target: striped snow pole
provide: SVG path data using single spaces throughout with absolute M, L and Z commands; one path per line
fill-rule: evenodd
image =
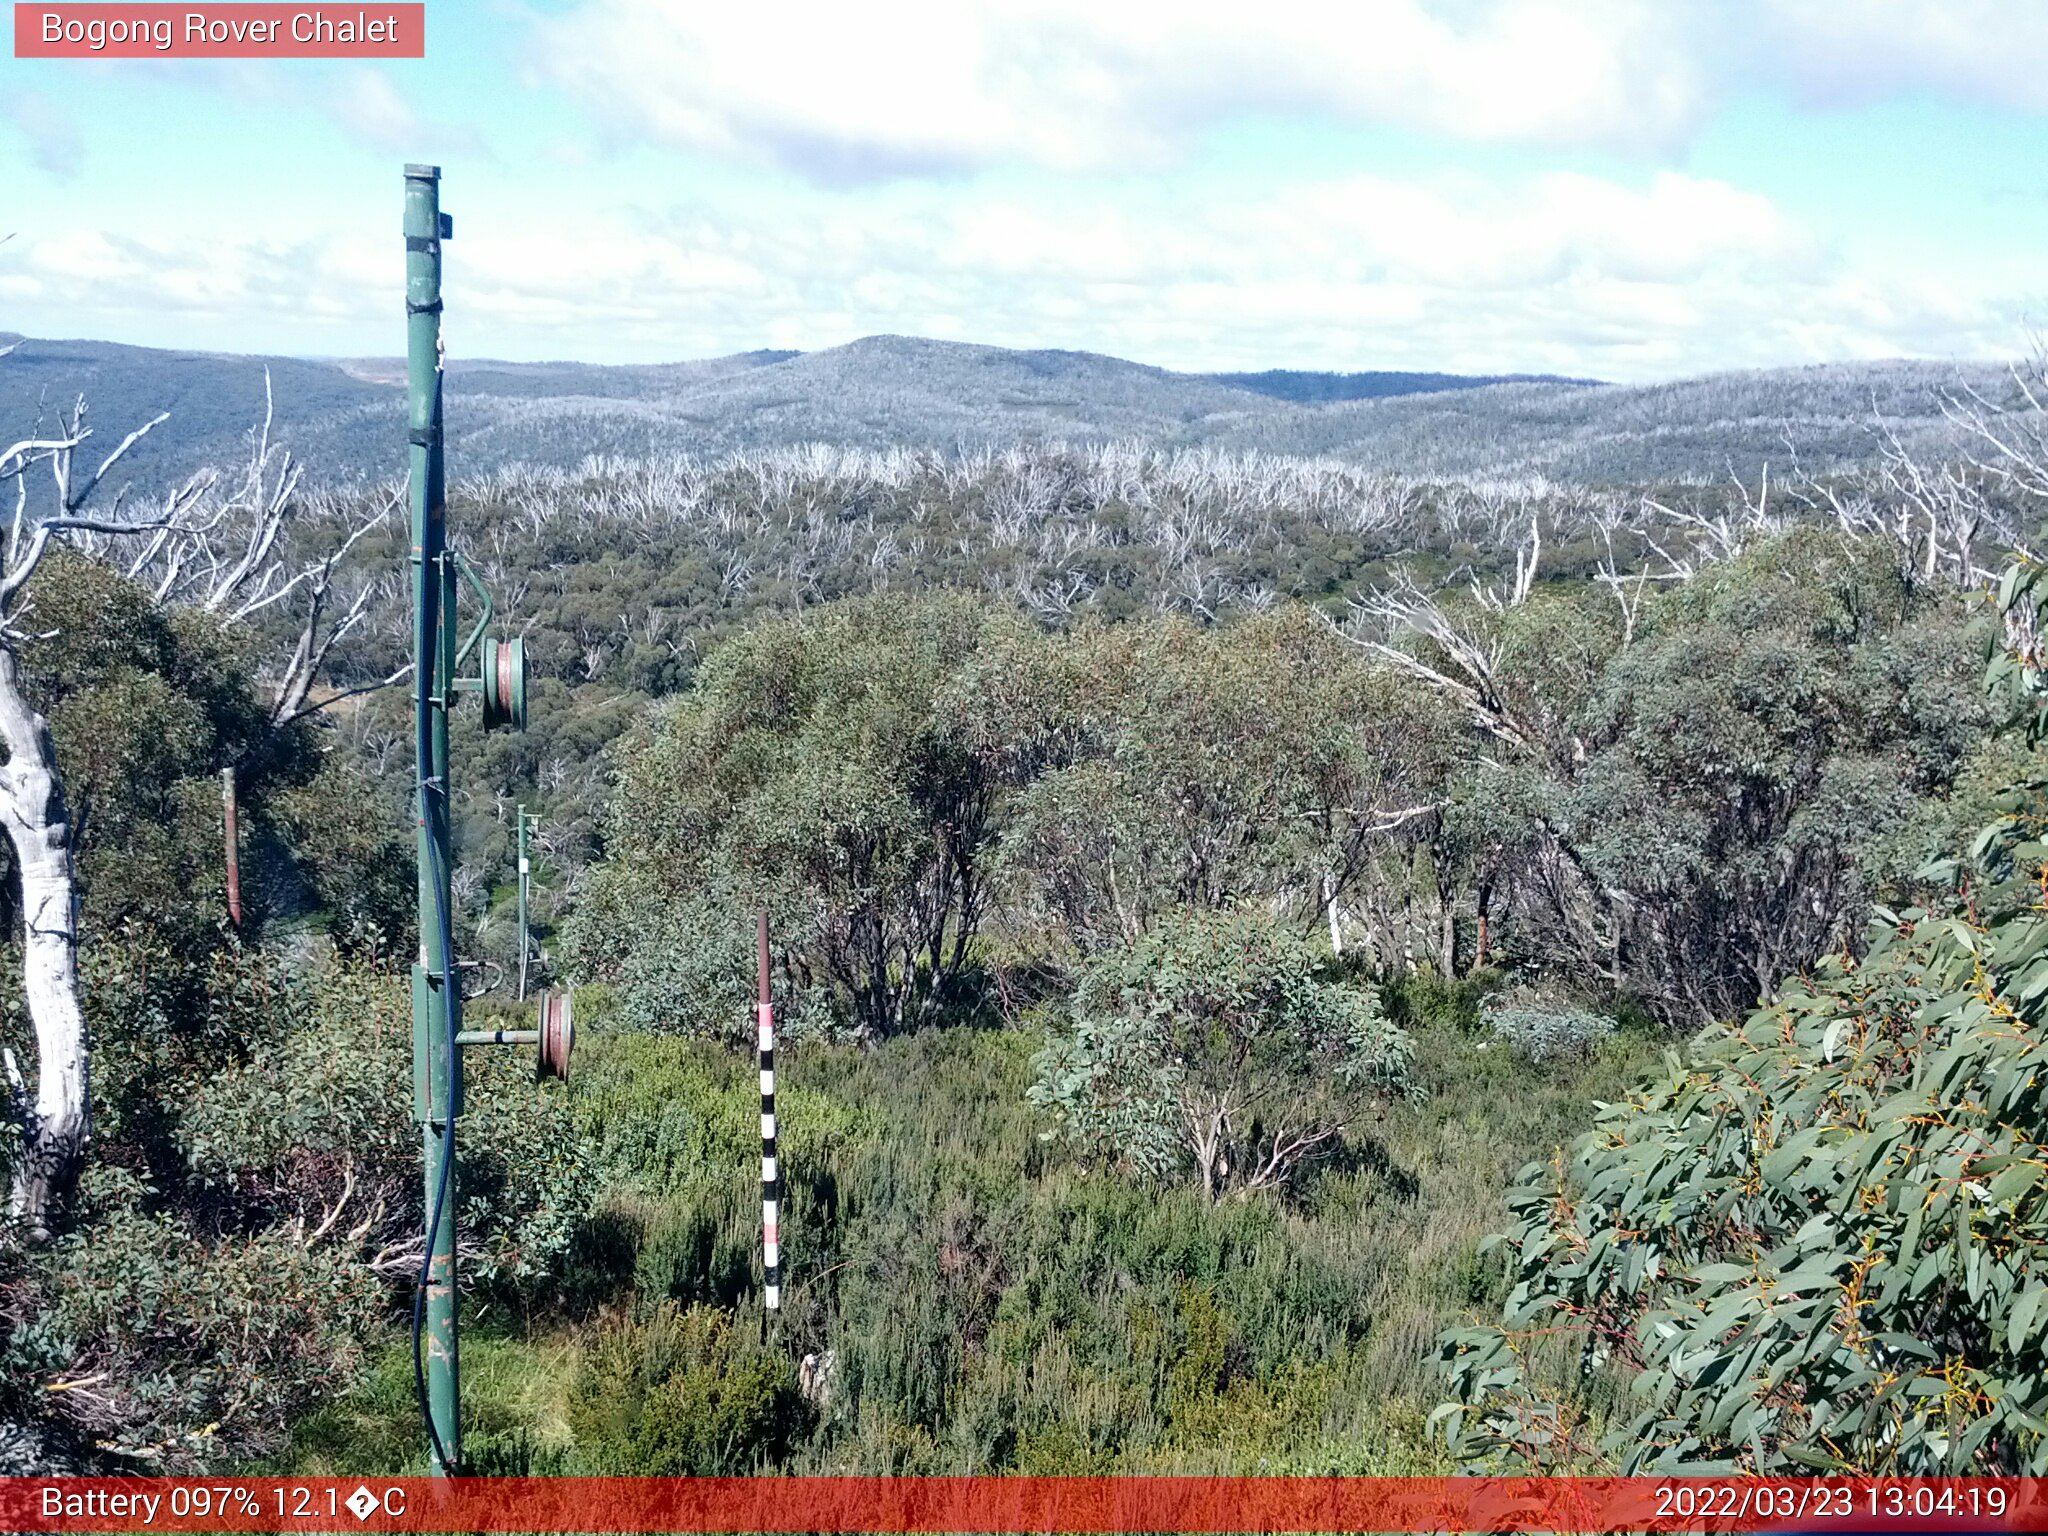
M 780 1295 L 779 1184 L 776 1128 L 773 1006 L 771 1001 L 768 913 L 764 908 L 757 914 L 757 961 L 758 983 L 757 1020 L 761 1096 L 764 1308 L 769 1312 L 779 1312 Z

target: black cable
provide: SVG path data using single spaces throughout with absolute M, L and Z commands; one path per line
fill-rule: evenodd
M 438 1433 L 429 1401 L 423 1351 L 425 1297 L 432 1278 L 434 1240 L 445 1205 L 453 1159 L 457 1051 L 452 969 L 453 959 L 452 926 L 445 893 L 445 869 L 428 796 L 441 792 L 444 811 L 447 804 L 445 787 L 432 776 L 432 757 L 430 668 L 418 666 L 416 696 L 416 750 L 419 803 L 426 827 L 442 962 L 441 980 L 446 1026 L 445 1118 L 434 1198 L 427 1219 L 421 1269 L 414 1296 L 412 1344 L 417 1405 L 438 1465 L 452 1476 L 456 1470 Z M 436 572 L 422 580 L 423 589 L 439 576 Z

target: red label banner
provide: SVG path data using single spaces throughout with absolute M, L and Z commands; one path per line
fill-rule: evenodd
M 16 58 L 424 58 L 425 4 L 357 0 L 354 4 L 205 3 L 193 5 L 153 3 L 37 4 L 18 0 L 14 7 L 14 50 Z
M 195 1479 L 0 1478 L 0 1530 L 22 1532 L 200 1531 L 527 1532 L 1398 1532 L 1557 1531 L 1733 1532 L 2024 1531 L 2048 1529 L 2048 1480 L 1828 1478 L 782 1477 L 747 1478 Z

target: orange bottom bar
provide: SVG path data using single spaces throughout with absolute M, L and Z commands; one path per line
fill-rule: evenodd
M 1604 1531 L 1705 1532 L 2027 1531 L 2048 1529 L 2048 1481 L 1983 1479 L 1679 1478 L 777 1477 L 748 1478 L 272 1479 L 0 1479 L 0 1529 L 23 1532 L 153 1531 L 598 1532 L 1348 1532 Z

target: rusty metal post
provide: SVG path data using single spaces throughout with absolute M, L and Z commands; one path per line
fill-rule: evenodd
M 224 815 L 224 836 L 227 903 L 231 922 L 238 930 L 242 921 L 239 857 L 238 816 L 235 767 L 231 766 L 221 769 Z

